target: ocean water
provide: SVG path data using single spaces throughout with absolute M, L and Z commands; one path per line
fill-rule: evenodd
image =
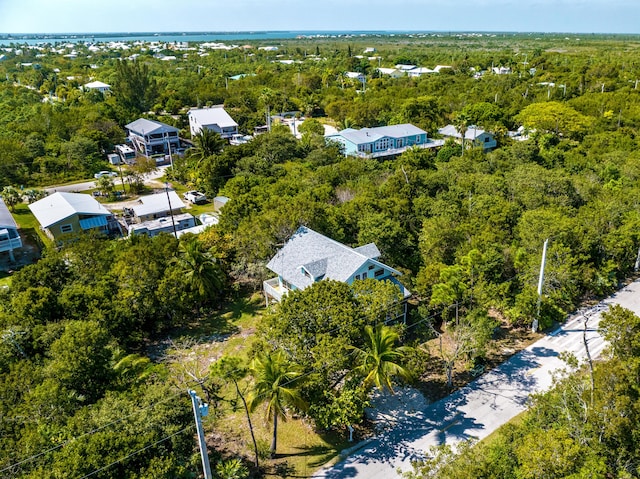
M 151 32 L 131 33 L 71 33 L 49 34 L 0 34 L 0 45 L 21 44 L 35 45 L 40 44 L 73 43 L 78 42 L 82 43 L 109 42 L 133 42 L 137 41 L 154 42 L 234 42 L 256 40 L 272 40 L 302 38 L 361 36 L 402 35 L 417 32 L 371 31 L 256 31 L 254 32 L 173 32 L 155 33 Z

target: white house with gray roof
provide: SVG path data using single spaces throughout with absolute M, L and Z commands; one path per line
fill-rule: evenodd
M 378 261 L 380 252 L 374 243 L 352 248 L 303 226 L 298 229 L 294 234 L 267 264 L 267 268 L 279 275 L 263 283 L 265 297 L 268 305 L 269 300 L 279 301 L 290 291 L 304 289 L 321 280 L 328 279 L 352 284 L 356 280 L 371 279 L 392 281 L 400 289 L 404 301 L 412 295 L 393 275 L 402 275 L 399 271 Z M 406 316 L 406 303 L 403 315 Z
M 238 125 L 226 111 L 222 105 L 216 105 L 208 108 L 190 109 L 187 114 L 189 121 L 191 136 L 192 138 L 200 133 L 204 128 L 218 133 L 221 137 L 226 139 L 230 138 L 234 135 L 238 134 Z
M 485 152 L 497 147 L 497 142 L 492 134 L 475 126 L 468 126 L 464 133 L 464 140 L 467 145 L 481 146 Z M 462 142 L 462 135 L 454 125 L 448 125 L 438 130 L 439 134 L 446 138 L 452 138 L 458 141 Z
M 442 146 L 444 142 L 439 140 L 429 140 L 425 131 L 411 124 L 400 124 L 380 127 L 357 129 L 348 128 L 324 137 L 328 141 L 334 141 L 343 145 L 345 155 L 351 155 L 369 158 L 380 158 L 394 156 L 401 154 L 408 149 L 413 147 L 424 148 L 432 148 Z

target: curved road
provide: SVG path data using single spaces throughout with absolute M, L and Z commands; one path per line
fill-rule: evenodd
M 572 352 L 581 360 L 587 359 L 583 341 L 584 316 L 578 315 L 572 317 L 558 329 L 517 354 L 501 365 L 450 396 L 415 412 L 401 412 L 397 417 L 395 425 L 392 429 L 360 444 L 358 450 L 335 465 L 318 471 L 312 478 L 336 479 L 351 478 L 382 479 L 399 477 L 398 469 L 406 471 L 411 469 L 411 461 L 423 459 L 430 446 L 444 444 L 452 445 L 469 438 L 482 439 L 525 409 L 530 394 L 550 388 L 552 372 L 567 365 L 557 357 L 562 352 Z M 619 304 L 640 315 L 640 280 L 627 286 L 604 301 L 597 307 L 584 313 L 588 318 L 587 340 L 591 354 L 596 359 L 606 345 L 597 329 L 600 318 L 600 310 L 611 304 Z

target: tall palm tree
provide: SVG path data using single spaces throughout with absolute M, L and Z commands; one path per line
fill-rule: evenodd
M 204 250 L 202 244 L 195 239 L 180 242 L 177 256 L 173 262 L 180 270 L 184 280 L 188 287 L 196 296 L 199 301 L 207 302 L 211 299 L 219 296 L 223 292 L 225 281 L 224 273 L 216 262 L 214 257 L 208 252 Z
M 393 395 L 392 380 L 396 375 L 408 380 L 412 374 L 399 363 L 412 348 L 404 346 L 395 346 L 400 337 L 397 332 L 388 326 L 381 324 L 374 328 L 368 325 L 364 327 L 367 341 L 365 349 L 353 347 L 358 365 L 352 371 L 364 377 L 363 381 L 366 388 L 376 387 L 381 388 L 387 388 Z
M 465 143 L 465 136 L 469 125 L 472 119 L 465 112 L 461 112 L 456 116 L 454 124 L 458 132 L 461 136 L 462 148 L 462 155 L 464 155 Z
M 273 421 L 273 433 L 270 451 L 271 458 L 276 456 L 278 419 L 286 420 L 286 406 L 294 406 L 303 410 L 306 406 L 298 391 L 290 386 L 302 375 L 286 359 L 283 353 L 279 351 L 274 353 L 260 355 L 253 359 L 250 366 L 250 371 L 255 381 L 253 388 L 248 401 L 250 410 L 254 411 L 259 404 L 266 403 L 266 417 L 268 421 Z

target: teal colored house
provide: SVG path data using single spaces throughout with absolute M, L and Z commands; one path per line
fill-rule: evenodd
M 411 124 L 401 124 L 380 127 L 357 129 L 348 128 L 326 136 L 325 140 L 339 142 L 344 148 L 344 154 L 371 158 L 379 158 L 399 155 L 411 147 L 429 148 L 442 146 L 443 142 L 436 140 L 429 140 L 425 131 Z

